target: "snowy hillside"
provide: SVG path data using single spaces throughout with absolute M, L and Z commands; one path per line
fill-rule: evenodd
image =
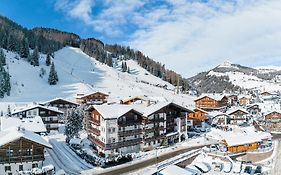
M 112 100 L 130 96 L 141 95 L 147 95 L 163 97 L 170 100 L 175 100 L 181 103 L 191 104 L 193 99 L 192 97 L 185 95 L 174 95 L 174 86 L 152 75 L 147 71 L 139 66 L 134 60 L 127 60 L 127 65 L 130 69 L 130 73 L 124 72 L 121 71 L 121 62 L 116 60 L 115 59 L 113 68 L 101 63 L 90 57 L 77 48 L 66 47 L 54 53 L 55 54 L 54 63 L 58 73 L 59 81 L 57 85 L 53 86 L 48 85 L 47 81 L 50 67 L 45 66 L 45 55 L 40 55 L 40 66 L 36 67 L 32 66 L 27 62 L 21 59 L 16 59 L 16 54 L 9 52 L 4 52 L 7 56 L 7 65 L 11 78 L 11 87 L 12 85 L 11 95 L 0 100 L 3 102 L 20 102 L 43 101 L 58 97 L 62 97 L 71 99 L 75 98 L 77 93 L 89 93 L 95 91 L 101 91 L 110 94 Z M 46 74 L 41 78 L 39 75 L 42 68 L 46 70 Z M 161 88 L 166 85 L 167 89 Z
M 270 66 L 265 66 L 256 68 L 252 68 L 243 66 L 236 64 L 232 64 L 228 62 L 224 62 L 213 69 L 209 71 L 201 73 L 195 76 L 190 78 L 190 80 L 194 85 L 197 88 L 202 92 L 212 92 L 210 93 L 216 92 L 220 93 L 224 91 L 231 92 L 235 92 L 240 91 L 239 89 L 255 90 L 266 91 L 276 91 L 281 90 L 281 71 L 280 67 Z

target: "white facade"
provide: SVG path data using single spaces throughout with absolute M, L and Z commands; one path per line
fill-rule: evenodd
M 22 164 L 23 171 L 28 171 L 32 169 L 32 165 L 34 164 L 37 164 L 38 168 L 42 168 L 43 164 L 43 161 L 35 161 L 33 162 L 28 162 L 18 163 L 2 164 L 0 166 L 0 174 L 3 175 L 18 175 L 19 173 L 20 167 Z M 7 169 L 11 169 L 6 171 L 5 170 L 5 166 L 6 168 Z M 35 166 L 37 165 L 33 165 Z

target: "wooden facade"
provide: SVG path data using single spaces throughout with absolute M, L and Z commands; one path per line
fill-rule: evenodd
M 90 94 L 81 96 L 76 98 L 76 102 L 80 104 L 91 104 L 89 105 L 98 104 L 102 104 L 107 103 L 107 99 L 109 95 L 101 92 L 97 92 Z
M 211 97 L 207 96 L 203 96 L 203 97 L 196 99 L 195 102 L 196 108 L 200 108 L 205 110 L 220 109 L 227 106 L 228 102 L 228 100 L 226 96 L 225 96 L 220 99 L 215 99 Z
M 241 106 L 245 106 L 249 104 L 250 104 L 251 98 L 247 97 L 244 96 L 244 97 L 239 98 L 239 103 Z
M 75 108 L 78 107 L 78 104 L 70 101 L 59 98 L 60 99 L 56 99 L 49 101 L 43 105 L 54 107 L 56 107 L 61 110 L 64 111 L 67 109 Z
M 248 112 L 240 109 L 238 109 L 234 111 L 229 113 L 228 116 L 230 116 L 230 124 L 236 124 L 234 125 L 241 124 L 247 121 L 247 116 L 245 116 L 249 113 Z
M 44 159 L 44 150 L 45 146 L 42 145 L 24 138 L 21 138 L 17 140 L 9 143 L 0 147 L 0 164 L 15 163 L 32 162 L 39 161 L 43 161 Z
M 188 113 L 188 118 L 186 119 L 193 120 L 197 120 L 203 122 L 201 121 L 205 121 L 209 118 L 207 118 L 208 112 L 205 111 L 197 108 L 193 110 L 193 112 Z
M 239 152 L 254 150 L 258 149 L 259 145 L 259 143 L 249 143 L 251 144 L 240 145 L 232 146 L 228 146 L 226 143 L 227 149 L 227 151 L 232 153 Z
M 123 104 L 129 105 L 132 104 L 137 101 L 142 100 L 143 100 L 143 98 L 139 96 L 134 96 L 136 97 L 133 97 L 126 99 L 121 100 L 120 103 Z

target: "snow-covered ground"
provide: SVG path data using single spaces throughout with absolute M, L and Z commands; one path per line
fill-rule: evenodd
M 55 57 L 53 60 L 58 73 L 59 81 L 57 85 L 53 86 L 48 85 L 47 78 L 48 80 L 49 68 L 45 64 L 45 59 L 46 55 L 40 55 L 40 66 L 36 67 L 32 66 L 26 61 L 22 59 L 15 59 L 16 54 L 12 52 L 5 52 L 7 56 L 7 67 L 11 76 L 11 87 L 12 85 L 11 95 L 0 100 L 0 102 L 22 102 L 45 101 L 57 97 L 61 97 L 73 100 L 77 93 L 89 93 L 95 91 L 101 91 L 109 94 L 112 101 L 131 96 L 142 95 L 162 97 L 171 101 L 175 101 L 180 104 L 188 105 L 192 107 L 194 97 L 182 94 L 178 95 L 174 94 L 174 86 L 151 74 L 140 66 L 133 60 L 128 60 L 127 65 L 130 69 L 130 73 L 124 72 L 121 71 L 121 61 L 115 61 L 113 68 L 99 62 L 93 58 L 88 56 L 79 49 L 70 47 L 66 47 L 54 53 Z M 42 68 L 46 70 L 46 74 L 41 78 L 39 74 Z M 162 86 L 166 85 L 168 90 L 156 86 L 158 85 Z
M 281 90 L 281 86 L 280 83 L 270 82 L 272 81 L 266 81 L 259 78 L 255 76 L 251 75 L 247 75 L 241 72 L 227 72 L 223 73 L 219 72 L 211 71 L 207 74 L 211 76 L 214 75 L 218 77 L 223 76 L 227 76 L 229 77 L 229 81 L 233 83 L 235 85 L 248 89 L 258 89 L 264 91 L 272 91 Z
M 67 174 L 74 175 L 78 175 L 82 171 L 95 168 L 90 164 L 86 162 L 72 151 L 66 144 L 64 140 L 65 140 L 65 136 L 61 134 L 56 134 L 58 135 L 54 135 L 48 136 L 49 142 L 51 144 L 53 148 L 51 149 L 47 149 L 45 156 L 46 160 L 44 161 L 44 165 L 50 165 L 50 164 L 54 165 L 56 171 L 63 169 Z

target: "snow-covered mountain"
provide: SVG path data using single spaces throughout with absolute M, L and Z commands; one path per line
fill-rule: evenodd
M 228 62 L 225 62 L 206 72 L 200 73 L 193 77 L 189 78 L 195 88 L 202 92 L 207 92 L 211 93 L 216 92 L 220 93 L 223 92 L 232 92 L 244 90 L 251 90 L 272 91 L 276 91 L 281 90 L 281 71 L 280 67 L 268 66 L 253 68 L 242 66 L 238 64 L 232 64 Z
M 75 98 L 77 93 L 89 93 L 95 91 L 101 91 L 110 94 L 110 98 L 117 99 L 130 96 L 143 95 L 147 95 L 161 97 L 164 99 L 176 101 L 180 103 L 192 104 L 193 98 L 187 95 L 175 95 L 174 92 L 175 87 L 167 82 L 159 78 L 154 76 L 140 66 L 133 60 L 127 60 L 126 63 L 130 69 L 130 73 L 124 72 L 121 71 L 121 61 L 114 59 L 113 67 L 108 66 L 87 55 L 78 48 L 66 47 L 54 53 L 55 54 L 54 59 L 55 67 L 58 74 L 59 81 L 57 85 L 49 85 L 48 82 L 49 67 L 45 65 L 45 61 L 46 55 L 42 54 L 40 56 L 40 66 L 33 66 L 13 52 L 9 52 L 5 51 L 7 66 L 11 79 L 11 84 L 12 88 L 10 96 L 6 96 L 2 99 L 0 101 L 5 102 L 22 102 L 43 101 L 58 97 L 62 97 L 71 99 Z M 43 68 L 47 72 L 41 78 L 39 75 Z

